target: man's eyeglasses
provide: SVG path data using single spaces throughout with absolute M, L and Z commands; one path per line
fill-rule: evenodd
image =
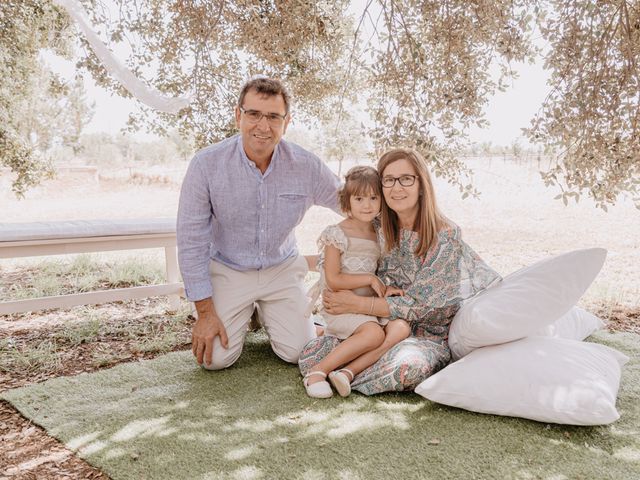
M 263 117 L 266 117 L 268 124 L 275 127 L 281 126 L 284 122 L 287 115 L 282 115 L 275 113 L 264 113 L 260 111 L 254 110 L 246 110 L 242 107 L 239 107 L 240 111 L 244 114 L 246 118 L 249 123 L 256 124 L 260 122 Z
M 387 176 L 383 177 L 381 181 L 383 188 L 392 188 L 396 182 L 399 182 L 401 186 L 405 187 L 409 187 L 414 185 L 417 175 L 410 175 L 406 174 L 408 175 L 403 175 L 399 177 Z

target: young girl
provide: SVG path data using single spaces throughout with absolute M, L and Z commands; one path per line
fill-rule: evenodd
M 376 295 L 380 297 L 401 294 L 400 289 L 385 286 L 375 274 L 380 253 L 377 235 L 372 222 L 381 210 L 381 183 L 377 172 L 373 167 L 358 166 L 349 170 L 345 178 L 345 185 L 338 193 L 340 206 L 348 217 L 337 225 L 328 226 L 317 241 L 321 253 L 317 264 L 321 274 L 318 290 L 352 290 L 359 295 L 369 297 Z M 403 319 L 390 322 L 385 318 L 378 318 L 372 315 L 354 314 L 332 315 L 320 309 L 320 314 L 326 323 L 325 334 L 345 339 L 304 377 L 303 382 L 308 396 L 316 398 L 328 398 L 333 394 L 327 378 L 342 397 L 351 392 L 350 385 L 354 376 L 376 361 L 385 351 L 409 335 L 409 326 Z M 379 350 L 384 342 L 384 351 Z

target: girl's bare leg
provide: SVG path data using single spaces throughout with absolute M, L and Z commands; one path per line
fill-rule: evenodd
M 377 324 L 373 322 L 368 322 L 359 326 L 352 335 L 343 341 L 312 369 L 312 371 L 321 371 L 327 374 L 348 362 L 378 347 L 383 343 L 385 336 L 383 329 Z M 316 375 L 307 380 L 309 385 L 323 380 L 322 376 Z
M 404 320 L 398 319 L 389 322 L 385 327 L 385 337 L 383 343 L 378 347 L 363 354 L 343 367 L 353 372 L 354 376 L 361 372 L 374 363 L 386 352 L 395 345 L 409 336 L 411 330 L 408 322 Z

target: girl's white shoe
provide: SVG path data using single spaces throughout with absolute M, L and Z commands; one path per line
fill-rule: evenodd
M 307 396 L 314 398 L 329 398 L 333 396 L 333 392 L 329 383 L 325 380 L 321 381 L 311 384 L 308 383 L 309 378 L 314 375 L 322 376 L 322 378 L 326 378 L 327 376 L 324 372 L 320 371 L 311 371 L 304 376 L 303 380 L 303 384 L 306 390 Z
M 344 397 L 348 396 L 351 392 L 351 383 L 354 377 L 353 372 L 348 369 L 344 368 L 336 371 L 331 372 L 329 375 L 329 380 L 340 396 Z

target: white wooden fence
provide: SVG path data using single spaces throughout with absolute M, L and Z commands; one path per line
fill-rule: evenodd
M 177 260 L 175 219 L 138 219 L 134 220 L 105 220 L 20 223 L 0 223 L 0 259 L 37 256 L 154 248 L 164 248 L 166 268 L 166 283 L 154 285 L 123 288 L 64 295 L 0 302 L 0 315 L 56 308 L 67 308 L 78 305 L 95 304 L 156 296 L 168 296 L 171 310 L 176 310 L 180 303 L 180 296 L 184 294 L 183 285 L 180 281 Z

